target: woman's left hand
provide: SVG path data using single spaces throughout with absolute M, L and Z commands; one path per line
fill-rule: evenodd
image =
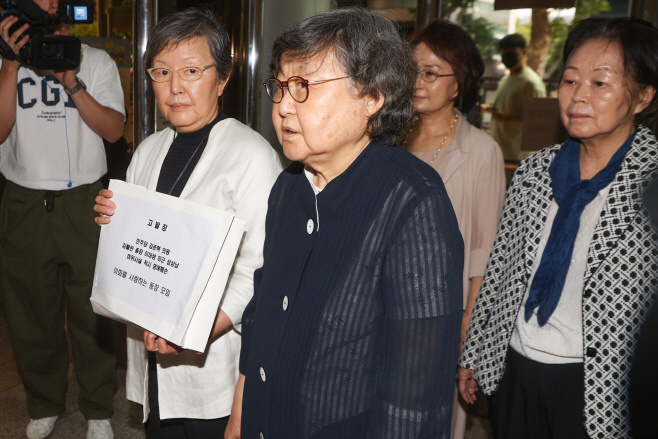
M 159 337 L 155 334 L 149 331 L 144 331 L 143 338 L 145 348 L 149 351 L 157 352 L 161 354 L 172 354 L 177 355 L 184 349 L 164 339 Z
M 457 380 L 459 391 L 462 397 L 467 404 L 471 404 L 475 403 L 477 397 L 476 394 L 478 387 L 476 380 L 474 378 L 475 371 L 458 366 L 457 371 Z
M 224 435 L 224 439 L 241 439 L 241 424 L 240 417 L 235 416 L 231 412 L 225 431 Z
M 241 423 L 242 405 L 245 376 L 246 375 L 240 374 L 236 386 L 234 394 L 234 398 L 230 415 L 223 439 L 240 439 L 241 435 Z

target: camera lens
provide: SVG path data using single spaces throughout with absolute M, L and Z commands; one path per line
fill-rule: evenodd
M 41 47 L 41 53 L 44 58 L 59 59 L 62 55 L 62 45 L 57 43 L 52 43 L 44 42 Z

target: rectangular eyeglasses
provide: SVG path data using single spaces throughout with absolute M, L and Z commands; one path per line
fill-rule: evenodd
M 158 82 L 167 82 L 171 81 L 173 73 L 176 73 L 183 81 L 195 81 L 200 79 L 204 71 L 210 68 L 214 67 L 214 65 L 209 65 L 205 66 L 188 66 L 177 69 L 161 68 L 154 68 L 146 69 L 153 81 Z

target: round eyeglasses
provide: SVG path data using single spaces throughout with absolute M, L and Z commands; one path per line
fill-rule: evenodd
M 438 74 L 435 72 L 431 70 L 421 70 L 418 74 L 419 77 L 425 82 L 431 83 L 437 80 L 438 78 L 442 77 L 457 76 L 454 74 Z
M 308 98 L 309 92 L 309 85 L 315 85 L 337 80 L 348 78 L 349 76 L 322 80 L 310 81 L 298 76 L 292 76 L 286 81 L 281 81 L 275 78 L 270 78 L 263 84 L 269 97 L 273 103 L 280 103 L 282 100 L 286 89 L 288 90 L 291 96 L 296 102 L 301 103 L 305 102 Z
M 185 81 L 195 81 L 200 79 L 204 71 L 210 68 L 214 67 L 214 65 L 209 65 L 205 66 L 188 66 L 177 69 L 159 68 L 151 68 L 146 70 L 154 82 L 167 82 L 171 81 L 174 73 L 178 74 L 181 79 Z

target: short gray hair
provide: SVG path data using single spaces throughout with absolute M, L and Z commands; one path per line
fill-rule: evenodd
M 413 115 L 412 99 L 415 92 L 415 84 L 417 69 L 411 46 L 401 38 L 395 25 L 383 13 L 359 7 L 350 7 L 331 11 L 318 13 L 294 25 L 276 39 L 272 51 L 271 73 L 275 78 L 280 72 L 282 63 L 307 61 L 316 56 L 331 52 L 335 54 L 337 61 L 360 91 L 359 97 L 368 96 L 376 99 L 382 96 L 384 100 L 383 107 L 369 118 L 366 132 L 374 140 L 381 140 L 392 145 L 402 133 L 405 125 Z
M 144 57 L 144 70 L 151 68 L 154 58 L 163 51 L 171 47 L 175 48 L 183 42 L 197 38 L 205 38 L 208 43 L 218 79 L 223 82 L 230 76 L 232 69 L 231 44 L 229 36 L 226 30 L 218 20 L 210 7 L 191 7 L 183 11 L 170 14 L 159 21 L 149 36 Z

